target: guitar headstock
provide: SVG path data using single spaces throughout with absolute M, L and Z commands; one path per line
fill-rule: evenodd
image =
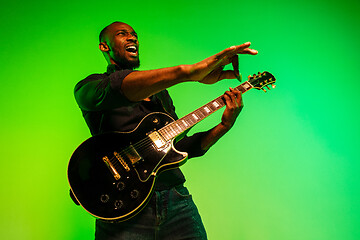
M 274 76 L 270 73 L 266 71 L 265 71 L 261 73 L 260 72 L 256 75 L 255 73 L 253 76 L 249 75 L 248 78 L 248 82 L 255 88 L 259 90 L 263 90 L 265 92 L 267 91 L 263 88 L 266 87 L 269 91 L 270 89 L 268 85 L 271 85 L 273 89 L 275 86 L 274 84 L 276 80 Z

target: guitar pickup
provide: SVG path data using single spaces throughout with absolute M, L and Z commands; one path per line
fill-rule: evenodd
M 114 152 L 114 155 L 124 168 L 126 171 L 130 171 L 130 169 L 128 165 L 122 157 L 118 152 Z
M 155 145 L 157 149 L 159 149 L 165 146 L 166 144 L 166 142 L 164 140 L 157 131 L 155 131 L 153 132 L 148 135 L 152 141 Z

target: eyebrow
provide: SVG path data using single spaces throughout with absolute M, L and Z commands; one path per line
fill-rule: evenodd
M 130 32 L 127 30 L 128 29 L 119 29 L 114 32 L 116 33 L 120 31 Z M 134 31 L 131 32 L 132 33 L 138 34 Z

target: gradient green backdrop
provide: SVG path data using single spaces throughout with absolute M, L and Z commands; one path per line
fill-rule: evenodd
M 279 240 L 360 240 L 359 124 L 360 120 L 358 85 L 359 79 L 360 3 L 354 0 L 333 1 L 317 0 L 297 2 L 272 0 L 252 1 L 134 1 L 14 1 L 3 2 L 0 17 L 1 139 L 1 165 L 0 169 L 1 195 L 0 203 L 1 223 L 0 239 L 72 239 L 93 239 L 94 219 L 82 209 L 74 205 L 68 196 L 67 163 L 74 149 L 90 135 L 73 97 L 73 86 L 81 79 L 92 73 L 105 71 L 106 64 L 97 46 L 98 33 L 106 25 L 117 20 L 131 24 L 139 34 L 142 70 L 194 63 L 227 47 L 249 41 L 260 53 L 256 56 L 240 56 L 241 71 L 244 76 L 264 70 L 272 72 L 277 78 L 277 88 L 268 93 L 252 90 L 244 95 L 245 107 L 232 130 L 203 157 L 191 160 L 182 168 L 187 178 L 187 184 L 198 206 L 210 239 Z M 198 83 L 188 83 L 169 88 L 180 117 L 223 93 L 227 88 L 238 85 L 235 79 L 225 81 L 211 86 Z M 219 122 L 222 111 L 201 122 L 193 131 L 206 130 Z

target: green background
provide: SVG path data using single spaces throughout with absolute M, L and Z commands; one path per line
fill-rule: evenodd
M 0 54 L 1 108 L 1 164 L 0 168 L 1 196 L 0 202 L 1 218 L 0 239 L 93 239 L 94 219 L 87 212 L 73 204 L 68 195 L 69 188 L 66 174 L 68 161 L 75 148 L 90 135 L 73 97 L 73 86 L 88 74 L 105 72 L 106 64 L 97 46 L 98 33 L 106 25 L 117 20 L 129 23 L 139 34 L 141 62 L 141 70 L 195 63 L 228 47 L 250 41 L 259 52 L 257 56 L 240 56 L 240 66 L 243 76 L 267 70 L 277 77 L 277 87 L 266 94 L 254 89 L 244 94 L 245 106 L 233 129 L 218 142 L 204 157 L 192 159 L 182 168 L 187 178 L 187 184 L 199 209 L 210 239 L 279 240 L 360 240 L 359 142 L 360 120 L 358 85 L 359 79 L 360 3 L 354 0 L 333 1 L 317 0 L 297 2 L 271 0 L 255 1 L 131 1 L 14 1 L 3 2 L 0 16 L 1 44 Z M 198 83 L 186 83 L 170 88 L 179 116 L 183 116 L 218 96 L 231 87 L 238 85 L 236 80 L 226 80 L 211 86 Z M 193 132 L 209 129 L 220 121 L 222 110 L 197 125 Z

